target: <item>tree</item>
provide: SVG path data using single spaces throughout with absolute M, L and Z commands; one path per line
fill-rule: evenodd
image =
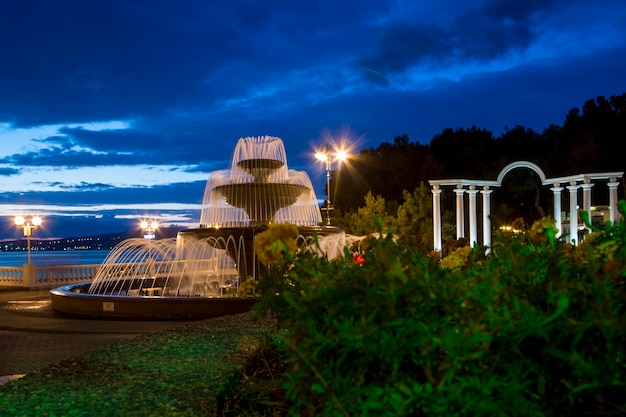
M 376 148 L 362 150 L 356 159 L 350 161 L 350 168 L 341 170 L 341 174 L 337 176 L 338 188 L 342 191 L 337 194 L 334 203 L 337 208 L 346 213 L 356 211 L 362 202 L 367 192 L 380 196 L 388 202 L 402 202 L 403 190 L 412 190 L 422 181 L 428 179 L 423 176 L 430 173 L 423 170 L 425 160 L 428 155 L 428 146 L 414 142 L 410 142 L 407 135 L 394 137 L 393 143 L 383 142 Z
M 393 219 L 387 208 L 387 204 L 384 198 L 380 196 L 375 196 L 369 191 L 365 196 L 365 206 L 359 208 L 356 212 L 344 214 L 340 217 L 338 216 L 336 223 L 348 233 L 359 236 L 364 236 L 373 233 L 378 232 L 377 219 L 381 218 L 384 233 L 392 226 Z
M 410 141 L 407 135 L 396 136 L 392 142 L 382 142 L 378 147 L 364 150 L 347 166 L 333 173 L 331 188 L 336 191 L 332 200 L 337 213 L 343 213 L 341 222 L 358 229 L 361 222 L 358 211 L 368 193 L 384 200 L 387 213 L 395 213 L 393 206 L 401 207 L 410 199 L 416 200 L 414 193 L 406 193 L 405 190 L 414 190 L 430 179 L 455 178 L 480 179 L 495 179 L 504 166 L 513 161 L 527 160 L 540 166 L 550 178 L 588 172 L 625 171 L 626 138 L 626 93 L 607 99 L 601 96 L 585 102 L 582 109 L 574 108 L 569 111 L 562 126 L 551 125 L 541 133 L 518 125 L 511 129 L 507 127 L 500 137 L 494 138 L 492 132 L 473 126 L 469 128 L 446 129 L 433 137 L 428 146 Z M 523 216 L 529 224 L 539 216 L 551 212 L 551 192 L 541 185 L 534 176 L 523 172 L 507 174 L 506 185 L 511 189 L 498 192 L 499 204 L 506 204 L 508 209 L 501 212 L 493 211 L 493 216 L 504 221 Z M 408 217 L 396 226 L 408 235 L 417 232 L 409 230 L 412 201 L 397 214 Z M 454 210 L 454 199 L 447 199 L 444 194 L 442 201 L 442 213 Z M 599 201 L 605 200 L 606 187 L 595 187 L 592 196 Z M 420 196 L 429 202 L 433 196 Z
M 413 192 L 404 191 L 403 196 L 404 203 L 399 206 L 393 228 L 394 232 L 407 241 L 416 250 L 422 252 L 430 250 L 432 245 L 433 226 L 432 221 L 432 196 L 429 186 L 428 188 L 423 181 Z
M 446 129 L 431 140 L 429 148 L 441 167 L 441 175 L 446 178 L 485 178 L 494 173 L 494 162 L 499 158 L 494 158 L 495 148 L 495 141 L 492 132 L 473 126 L 469 129 Z
M 569 111 L 561 128 L 556 132 L 554 128 L 545 133 L 550 135 L 550 141 L 553 145 L 553 165 L 559 165 L 558 175 L 564 175 L 584 171 L 623 171 L 626 167 L 623 156 L 626 151 L 626 142 L 622 139 L 626 134 L 626 93 L 619 96 L 611 96 L 608 100 L 602 96 L 586 101 L 582 109 L 574 108 Z
M 499 157 L 500 161 L 499 165 L 505 166 L 505 165 L 515 161 L 526 160 L 537 164 L 542 165 L 545 158 L 546 149 L 545 138 L 540 134 L 531 129 L 518 125 L 511 129 L 506 127 L 504 132 L 495 142 L 495 152 Z

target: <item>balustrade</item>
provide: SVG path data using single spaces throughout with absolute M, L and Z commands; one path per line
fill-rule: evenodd
M 92 280 L 100 267 L 100 264 L 80 265 L 46 266 L 37 267 L 35 264 L 27 264 L 23 267 L 0 267 L 0 287 L 16 287 L 36 289 L 54 288 L 60 286 L 83 282 L 87 282 Z
M 93 281 L 98 271 L 102 266 L 101 264 L 46 266 L 39 267 L 34 264 L 25 264 L 24 267 L 0 267 L 0 287 L 15 287 L 37 289 L 53 288 L 71 284 Z M 130 264 L 118 264 L 115 271 L 118 277 L 126 274 L 129 278 L 139 276 L 164 277 L 189 273 L 211 273 L 225 275 L 237 275 L 236 268 L 218 268 L 217 258 L 200 260 L 190 261 L 155 261 L 149 264 L 134 265 Z
M 24 286 L 24 273 L 23 268 L 15 267 L 0 267 L 0 286 L 14 287 L 20 287 Z

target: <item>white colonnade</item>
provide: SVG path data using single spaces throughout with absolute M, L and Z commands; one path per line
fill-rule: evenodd
M 468 207 L 469 239 L 471 247 L 478 244 L 477 221 L 477 193 L 482 193 L 482 245 L 489 247 L 491 243 L 491 201 L 490 197 L 493 187 L 500 187 L 506 174 L 515 168 L 526 168 L 535 172 L 540 178 L 542 185 L 549 186 L 553 193 L 555 226 L 558 230 L 557 237 L 561 237 L 563 230 L 562 207 L 562 191 L 566 188 L 569 192 L 570 241 L 574 244 L 578 245 L 578 212 L 579 190 L 582 190 L 582 209 L 590 213 L 592 208 L 591 189 L 596 184 L 592 181 L 608 181 L 610 221 L 615 222 L 618 218 L 617 204 L 618 196 L 619 179 L 623 177 L 623 172 L 618 172 L 583 174 L 548 179 L 543 172 L 536 164 L 526 161 L 519 161 L 510 164 L 503 168 L 495 181 L 458 179 L 430 180 L 433 196 L 433 209 L 434 251 L 442 251 L 442 229 L 441 204 L 442 186 L 452 186 L 456 195 L 456 239 L 465 238 L 465 218 L 464 195 L 468 194 Z

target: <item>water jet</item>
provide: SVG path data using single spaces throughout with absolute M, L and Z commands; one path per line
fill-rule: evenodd
M 300 246 L 322 251 L 329 258 L 341 255 L 346 237 L 339 227 L 323 226 L 319 207 L 310 179 L 305 172 L 288 169 L 285 149 L 281 138 L 267 136 L 241 138 L 236 145 L 230 168 L 211 173 L 207 181 L 201 210 L 199 227 L 181 231 L 176 238 L 159 240 L 129 239 L 116 246 L 103 262 L 92 282 L 61 287 L 51 291 L 53 309 L 61 314 L 99 318 L 150 319 L 193 319 L 240 313 L 249 310 L 255 299 L 236 297 L 239 283 L 250 278 L 256 279 L 264 270 L 254 252 L 253 238 L 274 223 L 291 223 L 299 226 Z M 319 249 L 313 243 L 315 235 L 319 242 Z

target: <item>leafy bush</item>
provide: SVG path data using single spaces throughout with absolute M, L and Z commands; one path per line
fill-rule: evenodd
M 290 350 L 287 395 L 295 415 L 457 416 L 506 415 L 529 416 L 616 415 L 626 414 L 626 351 L 625 288 L 626 230 L 622 221 L 588 237 L 586 244 L 576 248 L 554 239 L 545 220 L 530 233 L 499 239 L 486 259 L 477 251 L 462 251 L 462 263 L 444 268 L 395 241 L 390 234 L 374 241 L 358 265 L 349 252 L 343 259 L 329 261 L 310 252 L 288 253 L 258 283 L 264 297 L 258 308 L 272 309 L 280 319 L 283 340 Z M 626 214 L 626 204 L 621 203 L 622 212 Z

